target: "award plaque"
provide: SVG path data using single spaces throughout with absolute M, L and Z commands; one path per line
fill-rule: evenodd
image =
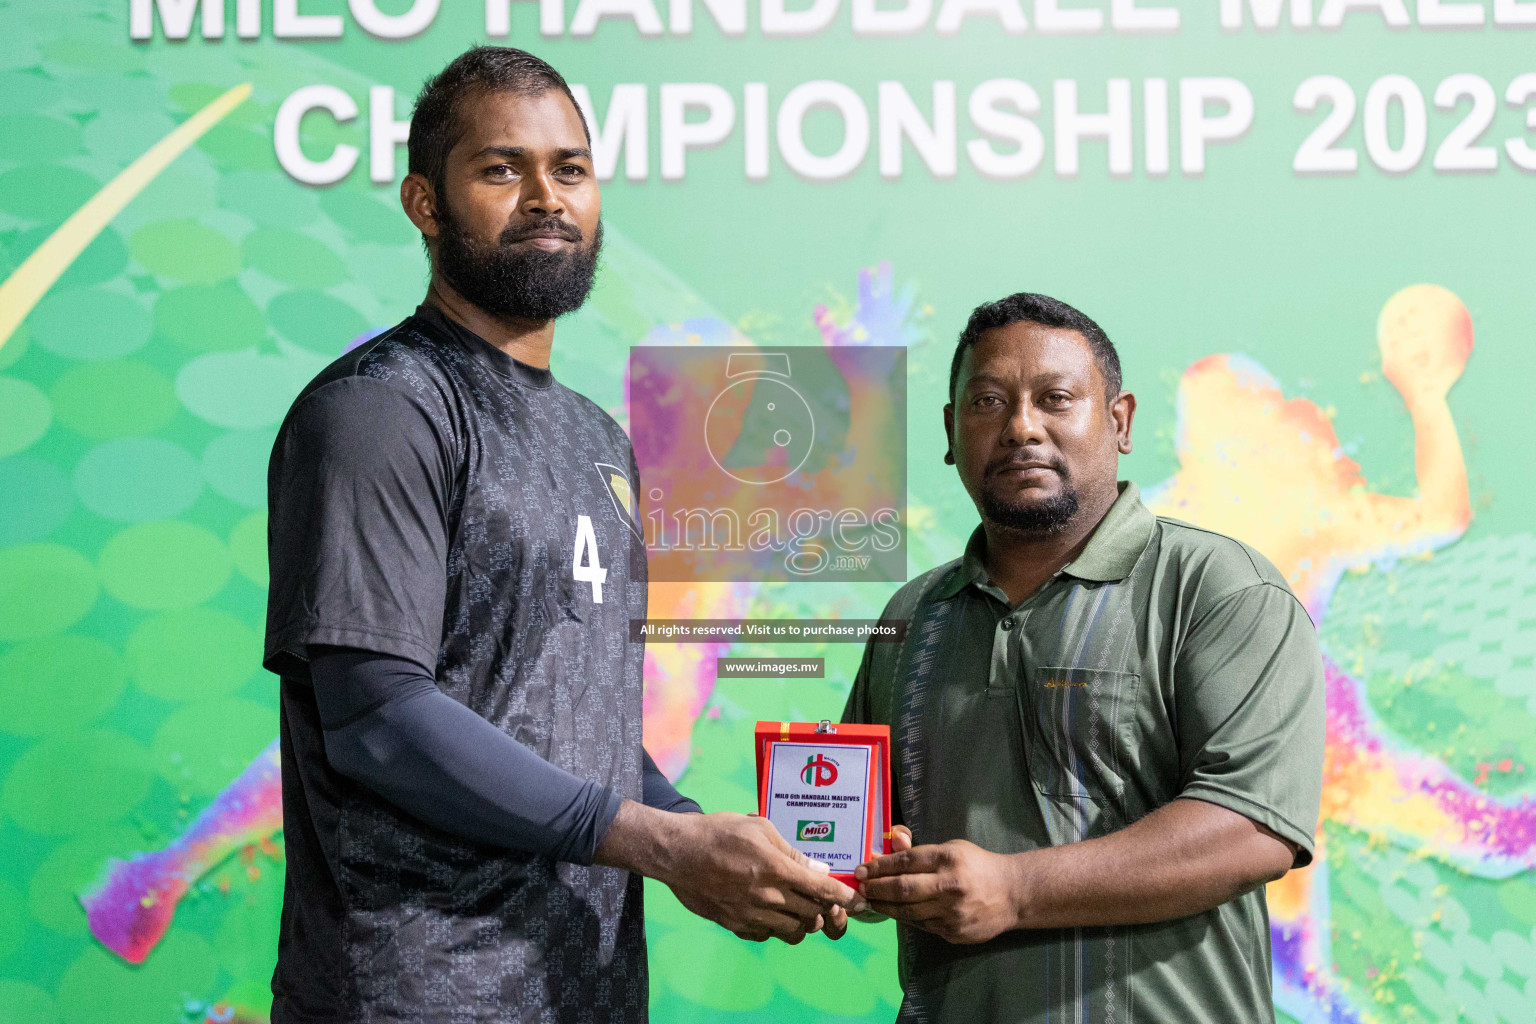
M 755 733 L 760 812 L 791 845 L 808 856 L 829 865 L 832 876 L 857 889 L 853 869 L 873 856 L 889 852 L 890 814 L 889 728 L 883 725 L 771 722 L 759 721 Z

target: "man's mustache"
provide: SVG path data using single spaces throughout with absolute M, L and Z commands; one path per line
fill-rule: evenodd
M 1038 455 L 1026 453 L 1015 453 L 989 463 L 984 471 L 984 479 L 990 480 L 1000 473 L 1013 468 L 1023 468 L 1027 466 L 1044 466 L 1056 472 L 1065 479 L 1068 475 L 1067 466 L 1060 457 L 1046 458 Z
M 520 225 L 510 226 L 501 233 L 499 240 L 500 245 L 510 245 L 538 235 L 554 235 L 571 242 L 580 243 L 584 236 L 579 227 L 558 217 L 549 217 L 539 221 Z

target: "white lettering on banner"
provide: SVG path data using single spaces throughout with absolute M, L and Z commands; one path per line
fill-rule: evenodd
M 1254 129 L 1259 104 L 1249 86 L 1239 78 L 1194 76 L 1178 79 L 1176 102 L 1165 77 L 1144 78 L 1136 105 L 1132 80 L 1115 77 L 1099 84 L 1064 78 L 1052 82 L 1052 111 L 1044 117 L 1040 95 L 1030 83 L 1010 78 L 983 79 L 966 96 L 967 125 L 961 125 L 957 82 L 930 80 L 926 97 L 902 81 L 883 80 L 865 86 L 866 93 L 835 79 L 804 82 L 776 97 L 765 82 L 743 82 L 738 94 L 717 83 L 614 84 L 605 99 L 578 82 L 570 87 L 590 130 L 597 180 L 612 181 L 623 166 L 626 181 L 649 180 L 650 126 L 657 122 L 662 180 L 685 180 L 690 158 L 740 163 L 746 181 L 766 181 L 778 162 L 805 181 L 830 184 L 859 173 L 871 162 L 882 181 L 907 178 L 909 149 L 936 181 L 957 178 L 962 151 L 976 175 L 995 180 L 1020 180 L 1039 170 L 1051 132 L 1055 177 L 1068 181 L 1099 160 L 1113 181 L 1129 179 L 1138 167 L 1149 180 L 1168 176 L 1176 130 L 1179 167 L 1187 179 L 1206 175 L 1211 146 L 1236 144 Z M 1534 71 L 1515 77 L 1502 95 L 1525 125 L 1496 136 L 1500 92 L 1485 77 L 1465 72 L 1443 77 L 1434 88 L 1399 74 L 1378 77 L 1358 103 L 1354 85 L 1334 75 L 1315 75 L 1300 82 L 1292 97 L 1295 111 L 1318 116 L 1295 151 L 1292 168 L 1299 176 L 1353 174 L 1360 168 L 1358 145 L 1347 141 L 1359 115 L 1365 152 L 1372 165 L 1388 174 L 1410 174 L 1425 166 L 1437 176 L 1497 172 L 1504 157 L 1516 170 L 1531 170 L 1536 150 L 1526 131 L 1536 126 Z M 279 163 L 292 179 L 310 185 L 332 185 L 356 170 L 358 144 L 349 137 L 320 159 L 300 148 L 301 126 L 309 112 L 324 111 L 343 125 L 357 117 L 359 99 L 330 84 L 298 88 L 280 104 L 272 135 Z M 395 110 L 397 96 L 389 86 L 372 86 L 368 93 L 369 177 L 379 185 L 395 180 L 399 146 L 408 141 L 409 121 Z M 824 118 L 808 142 L 806 121 Z M 733 153 L 707 153 L 728 144 L 742 147 Z
M 1266 32 L 1275 30 L 1279 25 L 1282 7 L 1287 6 L 1287 0 L 1248 0 L 1248 6 L 1253 16 L 1255 28 Z M 1245 0 L 1220 0 L 1219 21 L 1222 28 L 1229 32 L 1241 29 L 1243 22 L 1242 13 Z M 1312 24 L 1312 0 L 1288 0 L 1292 28 L 1309 28 Z
M 617 170 L 619 155 L 623 151 L 626 180 L 643 182 L 648 176 L 648 106 L 647 87 L 643 84 L 626 83 L 613 85 L 605 118 L 598 118 L 588 87 L 580 84 L 572 85 L 572 92 L 591 132 L 594 172 L 600 181 L 612 180 Z
M 786 6 L 787 0 L 761 0 L 760 17 L 760 27 L 765 36 L 799 37 L 813 35 L 827 28 L 831 23 L 837 12 L 840 0 L 814 0 L 807 9 L 790 11 Z
M 399 40 L 411 38 L 426 30 L 438 13 L 440 0 L 413 0 L 411 7 L 406 11 L 397 15 L 386 14 L 379 10 L 375 0 L 348 0 L 348 7 L 354 19 L 365 32 L 378 39 Z
M 1077 81 L 1063 78 L 1054 82 L 1055 167 L 1059 177 L 1075 177 L 1079 168 L 1079 144 L 1082 139 L 1105 139 L 1108 143 L 1110 176 L 1123 177 L 1132 173 L 1133 155 L 1130 83 L 1128 79 L 1112 79 L 1107 84 L 1107 112 L 1102 114 L 1084 114 L 1079 112 Z
M 1027 116 L 1040 112 L 1041 103 L 1037 92 L 1026 83 L 1013 79 L 993 79 L 982 83 L 971 93 L 968 114 L 976 129 L 990 136 L 1015 143 L 1018 148 L 1012 153 L 1000 154 L 988 139 L 971 139 L 967 143 L 967 155 L 980 174 L 998 180 L 1020 179 L 1031 174 L 1040 166 L 1045 150 L 1044 137 L 1039 127 Z M 1004 104 L 1012 106 L 1018 113 L 1012 113 L 1000 108 Z
M 1144 154 L 1145 170 L 1148 176 L 1157 177 L 1165 176 L 1170 168 L 1168 85 L 1166 79 L 1152 78 L 1143 82 Z
M 312 185 L 328 185 L 344 179 L 356 164 L 359 152 L 356 146 L 338 143 L 326 159 L 319 161 L 311 160 L 302 150 L 299 139 L 301 122 L 308 112 L 319 109 L 327 111 L 339 122 L 348 122 L 357 116 L 357 103 L 344 91 L 334 86 L 321 84 L 301 87 L 284 100 L 275 117 L 273 135 L 275 152 L 281 166 L 295 180 Z
M 734 103 L 729 93 L 721 86 L 711 83 L 662 84 L 660 92 L 660 123 L 661 177 L 667 181 L 681 181 L 685 173 L 687 148 L 714 146 L 730 135 L 735 119 Z M 707 115 L 703 121 L 687 121 L 687 114 L 690 109 L 703 109 Z
M 344 25 L 342 16 L 338 14 L 314 15 L 303 15 L 298 10 L 299 0 L 273 0 L 273 33 L 276 38 L 311 39 L 342 38 Z
M 764 181 L 769 175 L 769 140 L 768 93 L 766 83 L 754 82 L 744 84 L 743 116 L 745 172 L 748 181 Z
M 376 183 L 386 183 L 394 181 L 396 170 L 395 160 L 397 148 L 409 142 L 410 118 L 400 119 L 395 118 L 395 90 L 388 86 L 372 86 L 369 94 L 370 180 Z
M 593 34 L 600 18 L 631 18 L 641 36 L 655 37 L 662 34 L 663 28 L 661 19 L 652 0 L 579 0 L 570 25 L 571 35 L 578 37 L 587 37 Z
M 932 10 L 932 0 L 901 0 L 904 6 L 894 9 L 882 9 L 875 0 L 850 0 L 852 28 L 855 35 L 872 36 L 898 36 L 915 34 L 926 25 Z
M 201 8 L 202 34 L 203 38 L 221 38 L 224 31 L 224 0 L 132 0 L 130 7 L 130 39 L 147 40 L 153 36 L 153 15 L 158 12 L 165 39 L 186 39 L 190 34 L 194 13 Z
M 1402 175 L 1418 170 L 1428 144 L 1428 119 L 1423 90 L 1409 77 L 1395 73 L 1378 78 L 1367 91 L 1361 118 L 1366 152 L 1372 164 L 1385 173 Z M 1441 141 L 1431 165 L 1435 174 L 1489 173 L 1498 170 L 1499 147 L 1480 143 L 1492 124 L 1497 108 L 1496 91 L 1484 77 L 1465 73 L 1447 76 L 1432 93 L 1437 111 L 1453 112 L 1463 98 L 1472 100 L 1469 110 Z M 1326 102 L 1332 108 L 1296 151 L 1292 167 L 1299 175 L 1354 174 L 1360 164 L 1357 150 L 1340 144 L 1353 123 L 1357 107 L 1353 86 L 1338 77 L 1319 74 L 1300 83 L 1293 103 L 1299 112 L 1311 112 Z M 1520 170 L 1536 170 L 1536 154 L 1521 137 L 1506 138 L 1503 150 Z M 1515 77 L 1506 91 L 1506 102 L 1518 108 L 1536 94 L 1536 72 Z M 1536 112 L 1527 111 L 1526 128 L 1536 128 Z
M 954 178 L 957 169 L 956 138 L 955 84 L 951 81 L 934 82 L 932 88 L 932 124 L 928 123 L 903 85 L 895 81 L 883 81 L 878 84 L 879 109 L 879 172 L 888 181 L 902 176 L 903 139 L 910 140 L 933 176 L 943 179 Z
M 1240 81 L 1230 78 L 1185 78 L 1180 81 L 1180 111 L 1181 169 L 1185 175 L 1195 176 L 1203 174 L 1205 169 L 1205 150 L 1207 142 L 1230 141 L 1240 138 L 1252 124 L 1254 113 L 1254 101 L 1251 91 Z M 1207 104 L 1212 102 L 1224 104 L 1226 109 L 1216 117 L 1207 115 Z
M 382 8 L 398 6 L 406 0 L 346 0 L 347 15 L 315 12 L 340 0 L 128 0 L 128 37 L 136 42 L 153 39 L 157 20 L 165 40 L 190 39 L 196 21 L 204 40 L 222 39 L 226 33 L 228 8 L 234 4 L 236 35 L 243 40 L 261 37 L 265 9 L 270 3 L 274 39 L 315 40 L 343 38 L 348 20 L 372 38 L 395 41 L 417 38 L 436 22 L 443 0 L 410 0 L 404 12 L 390 13 Z M 1224 32 L 1237 32 L 1245 28 L 1245 8 L 1256 32 L 1275 32 L 1287 11 L 1291 29 L 1339 29 L 1349 13 L 1375 13 L 1391 28 L 1476 29 L 1487 25 L 1514 29 L 1536 26 L 1536 0 L 1411 0 L 1320 0 L 1320 11 L 1313 17 L 1318 0 L 1217 0 L 1217 20 Z M 847 24 L 855 38 L 902 37 L 930 29 L 937 35 L 956 35 L 969 17 L 986 17 L 1007 34 L 1021 34 L 1031 29 L 1021 0 L 846 0 Z M 580 39 L 597 35 L 603 21 L 629 20 L 642 38 L 691 38 L 698 3 L 721 36 L 739 39 L 747 34 L 753 0 L 666 0 L 666 19 L 663 23 L 658 0 L 576 0 L 569 32 Z M 1175 33 L 1184 27 L 1181 7 L 1149 0 L 1033 0 L 1034 30 L 1046 35 Z M 765 38 L 804 38 L 826 32 L 844 11 L 844 0 L 758 0 L 758 28 Z M 538 32 L 546 39 L 566 35 L 566 0 L 484 0 L 484 32 L 490 40 L 512 36 L 513 4 L 538 4 Z
M 746 0 L 703 0 L 705 6 L 722 36 L 745 36 L 747 24 L 747 11 Z M 693 0 L 669 0 L 669 30 L 673 35 L 685 37 L 691 35 L 693 23 Z
M 1342 24 L 1345 14 L 1351 11 L 1366 11 L 1375 10 L 1390 27 L 1406 27 L 1411 23 L 1403 0 L 1324 0 L 1318 19 L 1318 26 L 1324 28 L 1339 28 Z
M 1060 0 L 1035 0 L 1034 12 L 1036 29 L 1043 34 L 1083 34 L 1096 33 L 1102 29 L 1104 21 L 1102 9 L 1060 8 Z
M 1177 31 L 1180 25 L 1180 10 L 1175 7 L 1136 7 L 1136 0 L 1111 0 L 1111 26 L 1118 31 L 1129 33 L 1165 33 Z
M 941 35 L 951 35 L 959 33 L 964 18 L 979 15 L 994 16 L 1005 33 L 1012 34 L 1021 34 L 1027 31 L 1028 23 L 1018 0 L 943 0 L 935 25 L 935 31 Z
M 1521 75 L 1512 81 L 1505 94 L 1506 103 L 1512 107 L 1525 107 L 1525 125 L 1528 130 L 1536 128 L 1536 105 L 1530 105 L 1530 101 L 1536 97 L 1536 72 Z M 1536 149 L 1522 138 L 1512 138 L 1505 141 L 1506 151 L 1511 161 L 1524 171 L 1536 171 Z
M 800 84 L 788 94 L 778 110 L 777 137 L 781 156 L 793 171 L 811 180 L 835 180 L 850 174 L 861 164 L 868 150 L 870 135 L 869 116 L 861 98 L 847 85 L 833 81 L 815 81 Z M 824 157 L 812 153 L 805 144 L 803 136 L 803 121 L 810 108 L 824 104 L 835 108 L 841 116 L 844 128 L 843 142 L 833 154 Z
M 485 34 L 491 38 L 505 38 L 511 34 L 511 4 L 515 2 L 532 2 L 532 0 L 485 0 Z M 564 0 L 537 0 L 539 11 L 539 30 L 541 35 L 547 38 L 559 37 L 564 34 Z

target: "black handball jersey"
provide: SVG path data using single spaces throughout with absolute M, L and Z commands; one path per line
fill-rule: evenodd
M 281 676 L 281 748 L 287 872 L 274 991 L 273 1022 L 624 1022 L 646 1020 L 647 989 L 641 879 L 622 870 L 564 862 L 464 840 L 420 821 L 330 767 L 306 662 L 308 644 L 365 649 L 415 661 L 449 695 L 558 767 L 636 801 L 642 798 L 642 645 L 629 642 L 629 619 L 646 617 L 646 560 L 633 509 L 638 483 L 630 441 L 605 411 L 540 370 L 513 359 L 425 304 L 401 324 L 334 362 L 300 393 L 277 436 L 269 471 L 270 586 L 265 665 Z

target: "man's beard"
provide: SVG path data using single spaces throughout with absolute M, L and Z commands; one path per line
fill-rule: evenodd
M 998 526 L 1033 534 L 1050 534 L 1062 531 L 1072 520 L 1080 509 L 1079 495 L 1072 486 L 1063 465 L 1056 468 L 1062 479 L 1062 489 L 1056 495 L 1032 501 L 1011 500 L 1000 497 L 990 485 L 990 481 L 984 481 L 981 491 L 981 513 L 984 519 Z
M 549 321 L 580 308 L 591 290 L 602 245 L 603 228 L 600 221 L 589 244 L 581 245 L 579 229 L 557 218 L 504 230 L 494 246 L 483 246 L 465 232 L 445 207 L 439 210 L 440 231 L 436 256 L 436 269 L 466 300 L 498 320 Z M 554 252 L 535 247 L 515 248 L 513 244 L 539 230 L 560 231 L 577 244 Z

